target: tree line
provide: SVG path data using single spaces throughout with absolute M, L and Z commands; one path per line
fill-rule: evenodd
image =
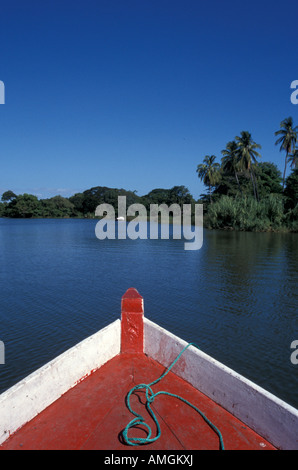
M 208 191 L 200 197 L 205 201 L 205 214 L 204 221 L 208 228 L 225 229 L 265 231 L 272 230 L 285 230 L 298 231 L 298 149 L 297 144 L 298 126 L 294 126 L 293 119 L 290 117 L 285 119 L 280 123 L 280 127 L 275 133 L 276 138 L 275 145 L 279 146 L 280 151 L 285 153 L 283 176 L 275 164 L 268 162 L 259 162 L 261 156 L 259 152 L 262 146 L 254 141 L 250 132 L 244 131 L 227 143 L 225 148 L 221 152 L 222 156 L 220 163 L 216 161 L 217 157 L 213 155 L 206 155 L 196 170 L 198 177 L 202 180 Z M 286 179 L 286 171 L 289 165 L 291 170 L 290 174 Z
M 91 188 L 67 198 L 58 195 L 47 199 L 38 199 L 35 195 L 27 194 L 16 195 L 11 189 L 2 194 L 0 205 L 0 217 L 23 218 L 95 218 L 95 207 L 106 202 L 115 208 L 117 217 L 118 196 L 126 196 L 127 206 L 136 203 L 144 205 L 149 212 L 150 204 L 165 204 L 169 206 L 174 203 L 181 205 L 190 204 L 194 207 L 196 203 L 202 203 L 204 207 L 204 226 L 213 229 L 227 229 L 253 231 L 283 230 L 298 231 L 298 153 L 297 142 L 298 126 L 294 126 L 292 117 L 281 122 L 279 130 L 274 133 L 277 138 L 275 143 L 285 155 L 283 176 L 274 163 L 263 161 L 259 162 L 261 145 L 255 142 L 248 131 L 242 131 L 233 141 L 229 141 L 223 150 L 220 164 L 215 155 L 207 155 L 197 167 L 197 174 L 207 188 L 207 193 L 202 195 L 195 201 L 188 188 L 182 185 L 168 189 L 160 188 L 154 189 L 144 196 L 137 196 L 136 191 L 98 186 Z M 292 171 L 286 179 L 286 171 L 289 165 Z
M 127 207 L 135 203 L 139 203 L 145 206 L 149 212 L 150 204 L 159 204 L 164 203 L 169 206 L 174 203 L 179 205 L 188 204 L 194 205 L 196 201 L 185 186 L 175 186 L 169 189 L 158 188 L 151 191 L 147 194 L 143 196 L 138 196 L 135 191 L 129 191 L 121 189 L 98 186 L 66 198 L 59 195 L 46 199 L 38 199 L 35 195 L 29 194 L 16 195 L 13 191 L 9 190 L 2 194 L 0 206 L 0 217 L 23 218 L 67 218 L 71 217 L 76 218 L 95 218 L 95 210 L 98 205 L 105 203 L 113 206 L 117 216 L 118 200 L 118 196 L 126 196 Z

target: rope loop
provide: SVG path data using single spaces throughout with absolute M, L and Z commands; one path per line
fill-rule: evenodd
M 126 400 L 129 411 L 136 417 L 129 422 L 122 433 L 124 441 L 129 445 L 133 446 L 149 444 L 158 440 L 161 435 L 161 430 L 157 419 L 150 405 L 154 402 L 155 398 L 159 395 L 165 395 L 176 398 L 187 404 L 195 410 L 215 432 L 219 438 L 220 449 L 224 451 L 224 444 L 222 436 L 218 429 L 198 408 L 180 396 L 165 391 L 161 391 L 154 393 L 151 387 L 156 384 L 165 377 L 176 363 L 187 348 L 193 346 L 199 349 L 195 343 L 190 343 L 186 346 L 185 346 L 176 358 L 163 374 L 156 380 L 148 384 L 138 384 L 131 389 L 127 395 Z M 146 423 L 143 417 L 132 409 L 130 402 L 130 396 L 138 390 L 142 390 L 145 389 L 146 403 L 146 407 L 156 426 L 156 436 L 152 438 L 152 431 L 148 423 Z M 146 438 L 130 437 L 129 438 L 128 433 L 131 428 L 139 427 L 140 426 L 145 427 L 147 434 Z

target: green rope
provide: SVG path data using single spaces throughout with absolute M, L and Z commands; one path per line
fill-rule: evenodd
M 151 387 L 163 379 L 169 372 L 179 359 L 185 350 L 192 345 L 199 349 L 197 345 L 193 343 L 190 343 L 184 347 L 177 357 L 162 375 L 156 380 L 148 384 L 141 384 L 137 385 L 130 390 L 126 398 L 128 409 L 136 417 L 129 422 L 122 433 L 124 440 L 128 445 L 135 446 L 145 444 L 149 444 L 158 440 L 161 435 L 161 429 L 155 414 L 150 406 L 158 395 L 166 395 L 177 398 L 191 407 L 200 414 L 200 415 L 213 430 L 215 431 L 219 438 L 220 445 L 220 449 L 224 451 L 224 444 L 222 436 L 218 429 L 198 408 L 180 396 L 164 391 L 160 391 L 154 394 Z M 157 433 L 155 437 L 151 437 L 152 433 L 150 426 L 145 422 L 144 418 L 133 410 L 130 404 L 130 397 L 136 390 L 140 390 L 145 388 L 146 398 L 146 407 L 148 410 L 156 425 Z M 140 425 L 144 426 L 148 432 L 147 436 L 144 438 L 132 437 L 128 437 L 128 433 L 129 429 Z

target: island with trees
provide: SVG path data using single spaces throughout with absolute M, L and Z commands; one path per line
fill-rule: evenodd
M 206 205 L 204 221 L 208 228 L 253 231 L 298 231 L 298 153 L 297 142 L 298 126 L 294 126 L 293 119 L 290 117 L 283 120 L 275 134 L 276 139 L 275 143 L 285 155 L 283 176 L 274 163 L 262 161 L 260 153 L 261 145 L 254 141 L 250 132 L 244 131 L 226 144 L 225 148 L 221 151 L 222 156 L 220 164 L 216 160 L 216 155 L 207 155 L 197 167 L 197 174 L 208 189 L 208 195 L 201 195 Z M 286 170 L 289 165 L 291 170 L 290 174 L 286 179 Z
M 214 154 L 206 155 L 196 169 L 198 178 L 202 180 L 207 191 L 196 200 L 185 186 L 175 186 L 169 189 L 157 188 L 142 196 L 138 196 L 135 191 L 99 186 L 91 188 L 67 198 L 58 195 L 47 199 L 41 199 L 31 194 L 16 195 L 11 189 L 2 194 L 0 205 L 0 217 L 19 218 L 95 218 L 95 208 L 102 203 L 110 204 L 117 210 L 118 196 L 126 196 L 127 206 L 136 203 L 143 204 L 149 212 L 150 204 L 165 204 L 169 206 L 174 203 L 180 205 L 191 204 L 194 212 L 195 204 L 203 203 L 205 228 L 246 231 L 283 231 L 298 232 L 298 149 L 297 144 L 298 126 L 294 126 L 293 119 L 290 117 L 283 120 L 275 134 L 277 138 L 275 143 L 284 155 L 284 170 L 282 175 L 274 163 L 261 161 L 261 145 L 254 141 L 250 132 L 243 131 L 226 145 L 221 152 L 222 156 L 219 162 Z M 287 168 L 290 168 L 290 174 L 286 177 Z

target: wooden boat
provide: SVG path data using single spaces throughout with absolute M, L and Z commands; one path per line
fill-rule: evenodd
M 78 449 L 176 451 L 203 449 L 257 449 L 262 450 L 285 449 L 298 449 L 298 411 L 289 405 L 206 354 L 194 345 L 190 345 L 144 317 L 143 297 L 133 288 L 129 288 L 122 298 L 121 318 L 67 351 L 0 395 L 0 449 Z

